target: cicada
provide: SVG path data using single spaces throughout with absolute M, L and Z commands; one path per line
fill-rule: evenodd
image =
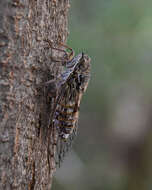
M 72 141 L 77 132 L 79 115 L 80 104 L 82 97 L 88 86 L 88 85 L 90 78 L 90 62 L 91 60 L 89 56 L 83 53 L 81 53 L 76 56 L 74 56 L 74 52 L 70 47 L 71 53 L 65 56 L 70 57 L 70 60 L 64 60 L 63 65 L 65 66 L 65 70 L 61 73 L 60 77 L 55 81 L 57 91 L 52 113 L 51 118 L 51 126 L 55 128 L 56 129 L 58 133 L 57 141 L 57 149 L 58 153 L 59 161 L 63 159 L 62 158 L 67 150 L 68 150 L 72 143 Z M 52 83 L 51 81 L 48 81 L 47 84 L 48 85 Z M 68 47 L 64 45 L 64 47 L 66 47 L 67 48 Z

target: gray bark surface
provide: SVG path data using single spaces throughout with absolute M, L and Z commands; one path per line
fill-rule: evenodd
M 49 48 L 47 43 L 43 40 L 47 39 L 51 40 L 56 47 L 61 42 L 66 43 L 68 33 L 67 26 L 67 17 L 69 6 L 69 0 L 1 0 L 0 5 L 0 189 L 7 190 L 11 189 L 34 190 L 43 190 L 51 188 L 52 176 L 55 169 L 53 154 L 54 152 L 53 141 L 51 138 L 52 130 L 47 128 L 49 118 L 53 101 L 48 105 L 45 98 L 46 94 L 42 84 L 51 79 L 52 76 L 57 76 L 61 69 L 61 63 L 51 62 L 51 56 L 58 56 L 61 52 L 54 51 Z

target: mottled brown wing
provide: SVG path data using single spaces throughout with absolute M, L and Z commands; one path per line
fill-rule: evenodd
M 72 144 L 72 142 L 76 134 L 78 126 L 79 109 L 82 96 L 86 89 L 87 88 L 90 76 L 90 59 L 87 55 L 81 54 L 78 55 L 78 56 L 74 58 L 74 62 L 69 62 L 67 66 L 67 69 L 62 74 L 60 79 L 57 83 L 58 89 L 57 98 L 56 98 L 52 114 L 52 126 L 58 131 L 57 140 L 57 161 L 60 165 L 60 163 L 64 157 L 65 153 L 68 151 Z
M 53 120 L 55 112 L 57 106 L 60 102 L 60 101 L 63 96 L 63 95 L 65 92 L 68 81 L 70 81 L 72 77 L 72 75 L 76 66 L 79 64 L 82 57 L 82 53 L 76 56 L 69 62 L 66 64 L 68 65 L 66 69 L 61 75 L 60 79 L 58 80 L 57 81 L 53 81 L 53 85 L 52 84 L 51 87 L 52 89 L 52 86 L 54 86 L 55 82 L 57 83 L 56 86 L 56 92 L 54 93 L 55 95 L 57 91 L 57 98 L 55 100 L 53 109 L 51 119 Z M 49 80 L 46 84 L 50 85 L 50 81 Z

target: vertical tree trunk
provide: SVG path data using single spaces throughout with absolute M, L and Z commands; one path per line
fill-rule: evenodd
M 48 144 L 54 142 L 48 136 L 48 131 L 51 135 L 51 129 L 47 129 L 48 121 L 51 112 L 52 102 L 48 105 L 46 104 L 45 93 L 43 90 L 43 83 L 55 76 L 60 72 L 60 63 L 51 62 L 52 51 L 46 47 L 49 45 L 44 41 L 48 39 L 56 46 L 60 42 L 66 42 L 68 32 L 67 31 L 67 17 L 69 5 L 69 0 L 1 0 L 0 5 L 0 189 L 6 190 L 13 189 L 23 189 L 27 190 L 50 189 L 54 167 L 54 161 L 53 156 L 49 157 L 48 152 L 55 149 L 48 149 Z M 59 52 L 55 52 L 55 56 L 59 54 Z

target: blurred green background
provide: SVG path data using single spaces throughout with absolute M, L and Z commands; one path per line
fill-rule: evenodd
M 69 19 L 69 32 L 68 45 L 74 49 L 76 54 L 83 51 L 88 54 L 91 58 L 92 71 L 90 84 L 83 98 L 81 105 L 78 136 L 74 144 L 72 152 L 70 152 L 63 163 L 61 168 L 57 170 L 53 184 L 53 190 L 131 190 L 152 190 L 152 100 L 152 0 L 100 0 L 72 0 L 71 5 Z

